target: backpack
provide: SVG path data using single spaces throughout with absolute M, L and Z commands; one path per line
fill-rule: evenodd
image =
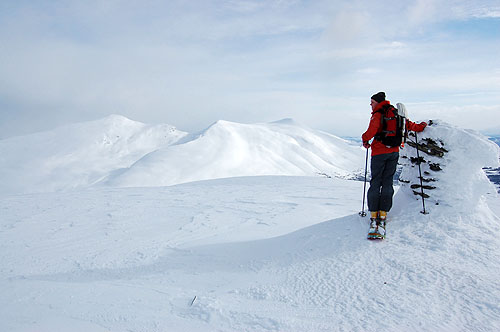
M 377 112 L 382 112 L 381 122 L 382 126 L 381 125 L 382 130 L 375 136 L 375 139 L 380 141 L 388 147 L 398 147 L 406 142 L 407 134 L 406 121 L 407 115 L 407 111 L 405 106 L 401 103 L 396 103 L 397 109 L 391 105 L 387 105 Z

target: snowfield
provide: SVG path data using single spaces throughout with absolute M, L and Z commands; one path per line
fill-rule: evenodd
M 2 185 L 0 194 L 8 194 L 62 191 L 87 188 L 92 186 L 111 187 L 164 186 L 196 181 L 240 176 L 273 175 L 315 176 L 319 174 L 345 178 L 357 178 L 363 173 L 364 161 L 364 152 L 360 147 L 338 137 L 302 126 L 289 119 L 272 123 L 256 124 L 241 124 L 224 121 L 218 121 L 199 133 L 190 134 L 180 131 L 169 125 L 148 125 L 117 115 L 112 115 L 104 119 L 65 126 L 52 131 L 0 140 L 0 165 Z
M 0 141 L 3 154 L 8 146 L 11 154 L 2 158 L 2 181 L 10 184 L 0 199 L 0 331 L 382 331 L 500 331 L 500 199 L 494 186 L 488 181 L 481 167 L 498 167 L 499 150 L 481 135 L 439 122 L 420 136 L 442 141 L 448 152 L 440 163 L 442 170 L 431 173 L 436 190 L 429 190 L 428 215 L 421 214 L 421 202 L 411 187 L 419 177 L 411 163 L 402 172 L 403 182 L 389 216 L 387 239 L 379 243 L 366 240 L 368 220 L 359 216 L 364 182 L 348 179 L 359 173 L 350 166 L 364 167 L 363 150 L 333 136 L 313 131 L 289 121 L 270 124 L 248 125 L 219 122 L 200 135 L 186 134 L 163 125 L 157 141 L 144 134 L 126 139 L 137 142 L 135 149 L 125 148 L 121 139 L 91 157 L 93 171 L 66 163 L 61 174 L 95 174 L 71 186 L 72 177 L 59 180 L 56 174 L 35 174 L 44 192 L 39 192 L 27 178 L 22 191 L 17 188 L 13 160 L 42 161 L 50 152 L 15 149 L 54 136 L 54 132 Z M 186 154 L 196 166 L 196 156 L 217 156 L 199 175 L 224 175 L 256 157 L 259 165 L 279 164 L 274 171 L 285 165 L 302 165 L 301 171 L 293 174 L 285 167 L 282 175 L 231 177 L 166 186 L 155 185 L 148 176 L 140 186 L 141 173 L 154 172 L 162 185 L 165 164 L 180 166 Z M 460 139 L 467 133 L 475 149 L 475 162 L 467 162 L 470 155 Z M 90 143 L 100 136 L 101 123 L 95 132 L 88 132 Z M 68 162 L 69 151 L 50 151 Z M 412 148 L 408 145 L 402 153 L 412 160 Z M 103 153 L 120 150 L 119 157 Z M 37 170 L 31 163 L 21 168 Z M 315 173 L 334 175 L 331 179 Z M 229 164 L 220 164 L 229 155 Z M 170 175 L 184 172 L 172 169 Z M 140 132 L 146 127 L 133 125 Z M 103 159 L 102 168 L 94 163 Z M 88 142 L 71 146 L 89 146 Z M 139 136 L 149 143 L 142 145 Z M 186 173 L 176 179 L 187 179 Z

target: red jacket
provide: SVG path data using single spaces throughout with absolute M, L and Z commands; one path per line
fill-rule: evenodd
M 384 115 L 380 112 L 377 112 L 384 106 L 390 104 L 390 102 L 386 100 L 379 103 L 376 107 L 372 114 L 368 129 L 362 136 L 363 142 L 367 142 L 371 140 L 374 136 L 382 130 L 382 124 L 381 117 Z M 377 140 L 374 140 L 371 145 L 372 152 L 371 154 L 372 156 L 389 153 L 395 152 L 399 152 L 399 147 L 387 147 L 381 142 Z M 407 129 L 411 131 L 419 132 L 423 131 L 427 124 L 428 123 L 422 122 L 419 124 L 414 123 L 407 119 L 406 121 Z

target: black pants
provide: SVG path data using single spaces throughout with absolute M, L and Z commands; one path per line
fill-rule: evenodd
M 377 155 L 371 158 L 371 179 L 367 197 L 369 211 L 389 211 L 392 206 L 392 201 L 394 192 L 393 185 L 393 179 L 396 169 L 399 157 L 399 152 L 393 152 L 393 153 Z

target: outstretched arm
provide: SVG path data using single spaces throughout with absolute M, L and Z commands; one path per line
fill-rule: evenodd
M 409 120 L 407 120 L 407 126 L 408 130 L 418 132 L 422 132 L 427 125 L 427 123 L 426 122 L 422 122 L 418 124 L 413 122 Z

